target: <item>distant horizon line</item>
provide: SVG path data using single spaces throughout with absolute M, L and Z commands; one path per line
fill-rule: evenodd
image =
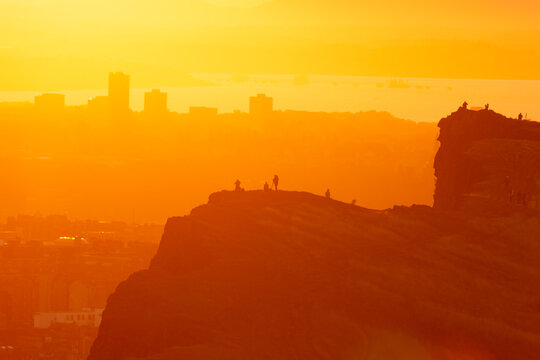
M 416 80 L 453 81 L 469 81 L 510 82 L 540 82 L 540 79 L 506 78 L 484 78 L 480 77 L 476 78 L 442 77 L 416 76 L 378 75 L 356 75 L 334 74 L 326 74 L 318 73 L 314 74 L 300 73 L 227 73 L 218 72 L 214 73 L 210 72 L 195 72 L 186 74 L 192 76 L 229 76 L 231 77 L 238 76 L 276 78 L 280 77 L 293 79 L 302 76 L 324 79 L 341 78 L 345 79 L 349 78 L 366 79 L 397 80 L 403 79 Z M 3 90 L 0 87 L 0 93 L 56 93 L 76 91 L 107 91 L 107 86 L 103 87 L 79 87 L 73 88 L 49 89 Z M 167 89 L 197 87 L 207 87 L 220 86 L 220 84 L 210 84 L 204 85 L 200 84 L 196 85 L 179 83 L 175 85 L 157 86 L 135 86 L 130 88 L 130 91 L 137 91 L 157 89 Z M 111 71 L 106 74 L 115 73 L 120 71 Z M 131 73 L 123 72 L 123 73 L 132 77 Z M 309 86 L 310 84 L 296 85 L 299 86 Z M 248 79 L 245 83 L 249 83 Z

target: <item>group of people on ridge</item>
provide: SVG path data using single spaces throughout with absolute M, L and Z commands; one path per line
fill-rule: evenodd
M 272 182 L 274 190 L 278 192 L 279 179 L 278 175 L 274 175 Z M 241 191 L 245 191 L 245 189 L 241 187 L 241 183 L 240 180 L 236 180 L 235 185 L 235 191 L 239 192 Z M 270 185 L 266 181 L 263 188 L 265 192 L 271 190 Z M 326 198 L 330 199 L 331 195 L 330 196 L 330 191 L 331 190 L 327 189 L 325 195 Z M 355 203 L 356 201 L 352 202 Z
M 274 175 L 272 182 L 273 184 L 273 188 L 276 190 L 274 191 L 278 191 L 279 179 L 278 175 Z M 244 191 L 244 189 L 240 186 L 241 184 L 240 180 L 236 180 L 235 185 L 235 191 Z M 265 182 L 264 187 L 264 191 L 269 191 L 270 189 L 268 182 Z
M 468 103 L 465 101 L 462 105 L 460 109 L 465 110 L 469 109 L 468 108 Z M 490 110 L 490 106 L 489 104 L 485 104 L 484 109 L 485 110 L 487 111 Z M 518 118 L 518 120 L 523 120 L 524 118 L 523 114 L 521 113 L 519 113 Z

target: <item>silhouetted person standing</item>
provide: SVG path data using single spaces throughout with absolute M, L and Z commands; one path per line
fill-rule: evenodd
M 235 185 L 236 185 L 235 187 L 235 191 L 242 191 L 242 189 L 240 185 L 241 185 L 241 182 L 238 180 L 236 180 Z
M 278 175 L 275 175 L 273 179 L 273 184 L 275 188 L 276 192 L 278 189 L 279 179 Z
M 518 120 L 523 120 L 523 115 L 521 112 L 518 116 Z
M 327 188 L 325 195 L 326 198 L 329 199 L 331 198 L 330 190 L 328 189 Z
M 269 186 L 268 182 L 265 182 L 264 186 L 264 190 L 265 192 L 269 191 Z
M 489 110 L 489 104 L 486 104 L 485 106 L 485 110 Z
M 465 101 L 462 105 L 462 109 L 465 110 L 467 109 L 468 105 L 469 104 Z

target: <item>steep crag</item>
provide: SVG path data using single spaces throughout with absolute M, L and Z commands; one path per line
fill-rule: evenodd
M 459 210 L 481 205 L 492 210 L 507 208 L 509 204 L 518 205 L 539 209 L 540 159 L 540 123 L 509 118 L 490 110 L 473 111 L 461 108 L 439 122 L 440 132 L 440 147 L 435 160 L 435 173 L 437 180 L 434 201 L 434 208 L 448 210 Z
M 515 145 L 519 152 L 535 159 L 537 126 L 501 117 L 499 132 L 481 135 L 489 125 L 465 110 L 441 121 L 441 151 L 437 157 L 438 185 L 435 201 L 441 212 L 425 206 L 399 207 L 384 211 L 374 211 L 306 193 L 278 191 L 219 192 L 211 195 L 208 203 L 193 210 L 189 216 L 169 218 L 159 249 L 148 270 L 136 273 L 120 285 L 109 299 L 98 336 L 91 351 L 90 360 L 155 359 L 458 359 L 488 360 L 536 358 L 540 352 L 540 221 L 537 211 L 531 207 L 504 214 L 449 211 L 458 197 L 469 192 L 469 187 L 500 173 L 498 162 L 485 166 L 478 178 L 462 182 L 462 158 L 489 159 L 486 147 Z M 460 131 L 470 129 L 466 136 Z M 478 133 L 471 132 L 478 125 Z M 490 112 L 489 117 L 499 118 Z

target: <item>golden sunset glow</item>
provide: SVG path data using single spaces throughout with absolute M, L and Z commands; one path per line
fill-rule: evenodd
M 196 0 L 168 1 L 135 1 L 1 0 L 0 5 L 0 18 L 3 36 L 0 40 L 0 90 L 40 90 L 46 88 L 95 88 L 100 86 L 98 78 L 105 71 L 119 67 L 136 75 L 134 86 L 170 86 L 185 85 L 185 73 L 302 73 L 336 75 L 392 76 L 459 78 L 539 79 L 540 73 L 537 65 L 540 58 L 540 4 L 536 1 L 503 2 L 472 1 L 438 2 L 416 0 L 407 2 L 391 0 L 373 2 L 280 0 L 266 1 L 237 0 L 233 1 L 216 0 L 204 2 Z
M 0 360 L 532 360 L 540 358 L 540 26 L 540 0 L 0 0 Z

